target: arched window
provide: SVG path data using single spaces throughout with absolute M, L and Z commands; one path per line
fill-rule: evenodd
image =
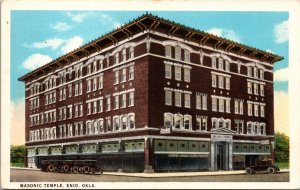
M 183 116 L 180 114 L 174 114 L 174 128 L 177 129 L 181 129 L 183 126 Z
M 188 115 L 184 115 L 184 129 L 187 130 L 191 130 L 192 128 L 192 116 Z
M 225 126 L 227 129 L 231 129 L 231 120 L 230 119 L 226 119 L 225 122 Z
M 99 124 L 99 130 L 101 133 L 104 132 L 104 122 L 102 118 L 98 120 Z
M 173 114 L 169 113 L 165 113 L 164 116 L 164 127 L 172 127 L 173 125 Z
M 114 116 L 113 119 L 113 127 L 114 131 L 120 130 L 120 120 L 119 116 Z
M 216 129 L 217 128 L 218 122 L 217 118 L 212 118 L 212 129 Z
M 93 130 L 95 134 L 99 133 L 98 126 L 98 122 L 96 121 L 93 122 L 93 127 L 94 129 Z
M 255 123 L 254 126 L 254 134 L 258 134 L 259 130 L 259 126 L 258 123 Z
M 266 124 L 262 123 L 260 125 L 260 135 L 265 135 L 266 134 L 265 131 L 265 125 Z
M 128 121 L 129 129 L 134 129 L 135 127 L 135 115 L 133 114 L 129 114 L 128 117 Z
M 127 115 L 123 115 L 121 118 L 121 122 L 122 130 L 126 130 L 127 128 Z
M 252 124 L 253 123 L 249 122 L 247 124 L 247 134 L 252 134 Z
M 219 122 L 218 128 L 222 128 L 223 126 L 223 121 L 224 123 L 223 119 L 220 119 Z

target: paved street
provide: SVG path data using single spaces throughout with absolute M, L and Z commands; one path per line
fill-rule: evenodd
M 289 182 L 289 173 L 265 174 L 267 173 L 261 174 L 248 175 L 244 174 L 225 175 L 209 176 L 199 176 L 177 177 L 170 177 L 148 178 L 141 177 L 119 176 L 106 174 L 102 175 L 91 175 L 73 174 L 53 173 L 49 173 L 40 171 L 32 170 L 27 170 L 11 169 L 11 181 L 14 182 Z

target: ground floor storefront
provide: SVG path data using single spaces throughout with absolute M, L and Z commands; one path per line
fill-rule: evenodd
M 212 134 L 210 138 L 196 138 L 161 136 L 149 136 L 131 139 L 129 138 L 116 141 L 94 141 L 63 144 L 50 144 L 46 146 L 41 146 L 27 147 L 27 163 L 28 167 L 39 168 L 43 159 L 44 160 L 96 160 L 98 165 L 105 171 L 136 172 L 161 172 L 184 171 L 202 171 L 233 170 L 243 169 L 248 166 L 256 164 L 260 160 L 272 158 L 272 154 L 273 148 L 271 140 L 248 140 L 234 139 L 232 135 L 228 135 Z

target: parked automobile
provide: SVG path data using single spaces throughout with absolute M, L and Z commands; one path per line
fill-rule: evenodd
M 263 172 L 263 171 L 267 172 L 271 174 L 274 174 L 281 170 L 275 165 L 271 159 L 267 160 L 263 160 L 259 161 L 258 165 L 257 165 L 246 167 L 246 174 L 253 174 L 257 172 Z
M 102 169 L 99 167 L 98 166 L 96 160 L 53 160 L 49 159 L 51 160 L 42 160 L 41 165 L 41 170 L 46 172 L 55 172 L 64 173 L 83 174 L 90 174 L 95 175 L 96 172 L 102 174 Z

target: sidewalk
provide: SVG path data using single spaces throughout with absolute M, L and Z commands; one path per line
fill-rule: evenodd
M 112 172 L 103 172 L 104 175 L 123 176 L 132 177 L 153 178 L 172 177 L 181 177 L 200 176 L 210 176 L 229 175 L 236 175 L 245 174 L 245 170 L 233 170 L 231 171 L 213 171 L 193 172 L 179 172 L 159 173 L 132 173 Z M 41 169 L 29 168 L 11 167 L 11 169 L 27 170 L 31 170 L 38 171 Z M 278 172 L 282 173 L 289 172 L 289 169 L 282 169 Z

